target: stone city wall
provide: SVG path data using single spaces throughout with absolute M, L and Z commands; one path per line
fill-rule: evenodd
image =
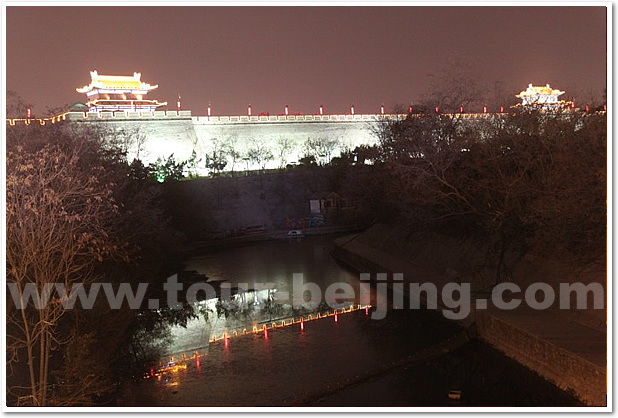
M 77 112 L 70 112 L 52 121 L 91 122 L 104 123 L 114 130 L 119 129 L 133 134 L 141 140 L 133 142 L 129 154 L 129 159 L 135 157 L 140 159 L 146 164 L 154 162 L 159 158 L 166 158 L 173 154 L 176 161 L 188 160 L 194 151 L 201 160 L 199 174 L 207 174 L 204 164 L 205 156 L 217 151 L 227 154 L 232 150 L 239 156 L 234 163 L 228 155 L 226 170 L 242 170 L 252 170 L 263 168 L 247 157 L 250 148 L 264 147 L 272 153 L 272 158 L 265 163 L 265 169 L 277 168 L 289 164 L 296 164 L 305 154 L 305 144 L 308 139 L 323 139 L 334 140 L 336 144 L 330 156 L 321 156 L 325 163 L 328 158 L 337 157 L 343 150 L 350 150 L 360 145 L 374 145 L 378 140 L 375 131 L 381 120 L 403 117 L 399 115 L 322 115 L 280 116 L 206 116 L 192 117 L 190 111 L 156 111 L 152 112 L 102 112 L 98 114 Z

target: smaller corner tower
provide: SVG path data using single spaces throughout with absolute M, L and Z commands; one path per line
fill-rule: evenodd
M 516 97 L 522 99 L 521 103 L 516 105 L 515 107 L 529 108 L 543 110 L 556 110 L 568 107 L 571 103 L 559 99 L 559 96 L 565 93 L 563 90 L 552 89 L 548 83 L 544 86 L 534 86 L 530 83 L 527 89 L 519 93 Z

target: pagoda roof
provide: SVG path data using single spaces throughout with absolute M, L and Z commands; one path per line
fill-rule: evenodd
M 90 84 L 76 90 L 81 93 L 85 93 L 97 88 L 102 89 L 120 89 L 143 90 L 151 90 L 157 88 L 159 85 L 151 85 L 140 80 L 141 76 L 141 73 L 134 72 L 132 76 L 123 76 L 101 75 L 100 76 L 96 70 L 90 72 L 91 78 Z
M 553 95 L 558 96 L 566 92 L 555 89 L 552 89 L 548 83 L 544 86 L 534 86 L 530 83 L 526 91 L 519 92 L 521 93 L 515 96 L 519 98 L 541 95 Z

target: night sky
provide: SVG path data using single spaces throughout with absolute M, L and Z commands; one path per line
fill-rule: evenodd
M 203 116 L 210 101 L 214 115 L 246 114 L 246 106 L 251 103 L 254 115 L 260 112 L 281 113 L 286 103 L 292 112 L 313 114 L 322 103 L 326 113 L 346 113 L 354 103 L 357 113 L 377 113 L 382 102 L 389 109 L 394 105 L 415 102 L 428 92 L 430 74 L 438 72 L 452 59 L 467 62 L 487 86 L 501 81 L 507 93 L 517 94 L 529 84 L 550 84 L 585 102 L 592 95 L 600 98 L 606 85 L 607 63 L 606 7 L 428 7 L 412 6 L 378 7 L 57 7 L 8 6 L 6 12 L 6 87 L 34 105 L 35 113 L 85 100 L 75 89 L 89 83 L 91 70 L 97 69 L 99 74 L 124 75 L 141 72 L 143 81 L 160 86 L 147 97 L 169 102 L 169 109 L 174 109 L 178 92 L 182 97 L 182 107 Z

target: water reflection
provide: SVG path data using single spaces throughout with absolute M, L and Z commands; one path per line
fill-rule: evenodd
M 285 240 L 256 244 L 209 253 L 194 257 L 186 261 L 186 269 L 208 278 L 207 283 L 220 287 L 223 282 L 229 286 L 231 295 L 227 297 L 218 297 L 200 301 L 193 305 L 198 317 L 188 320 L 186 327 L 174 326 L 171 331 L 172 343 L 167 350 L 167 355 L 192 352 L 198 350 L 207 351 L 209 343 L 235 335 L 263 330 L 265 325 L 269 328 L 279 325 L 299 322 L 303 319 L 333 313 L 333 309 L 359 307 L 360 282 L 358 276 L 338 265 L 330 256 L 333 236 L 325 237 L 313 237 L 296 240 Z M 321 293 L 316 308 L 310 309 L 293 305 L 293 278 L 300 274 L 305 282 L 316 284 Z M 325 298 L 326 289 L 335 283 L 350 287 L 352 297 L 341 297 L 327 302 Z M 368 303 L 375 305 L 380 295 L 373 295 Z M 306 291 L 305 300 L 310 296 Z
M 273 296 L 273 290 L 291 291 L 292 274 L 302 272 L 308 281 L 315 282 L 323 289 L 337 281 L 348 283 L 358 292 L 360 282 L 356 274 L 341 268 L 329 255 L 333 237 L 311 237 L 300 241 L 269 242 L 202 255 L 187 261 L 187 269 L 206 275 L 210 282 L 228 280 L 234 287 L 241 283 L 273 282 L 273 289 L 236 293 L 231 299 L 238 303 L 227 305 L 218 299 L 200 302 L 205 315 L 190 321 L 185 328 L 173 328 L 174 342 L 168 349 L 174 361 L 187 366 L 147 380 L 131 392 L 136 399 L 126 404 L 174 406 L 347 405 L 387 406 L 391 405 L 414 406 L 449 405 L 448 393 L 455 388 L 462 391 L 462 404 L 487 404 L 516 405 L 532 398 L 535 405 L 568 405 L 576 403 L 572 398 L 488 348 L 477 349 L 467 344 L 446 355 L 445 343 L 462 332 L 458 327 L 434 312 L 423 310 L 390 310 L 384 320 L 372 320 L 369 309 L 357 309 L 347 313 L 328 316 L 320 320 L 306 321 L 308 312 L 297 313 L 291 305 L 277 302 Z M 292 326 L 272 327 L 272 323 L 288 322 L 293 318 L 295 322 Z M 359 300 L 348 300 L 348 304 L 358 308 Z M 211 338 L 225 333 L 233 338 Z M 253 332 L 254 323 L 259 332 Z M 517 380 L 508 378 L 516 374 Z

